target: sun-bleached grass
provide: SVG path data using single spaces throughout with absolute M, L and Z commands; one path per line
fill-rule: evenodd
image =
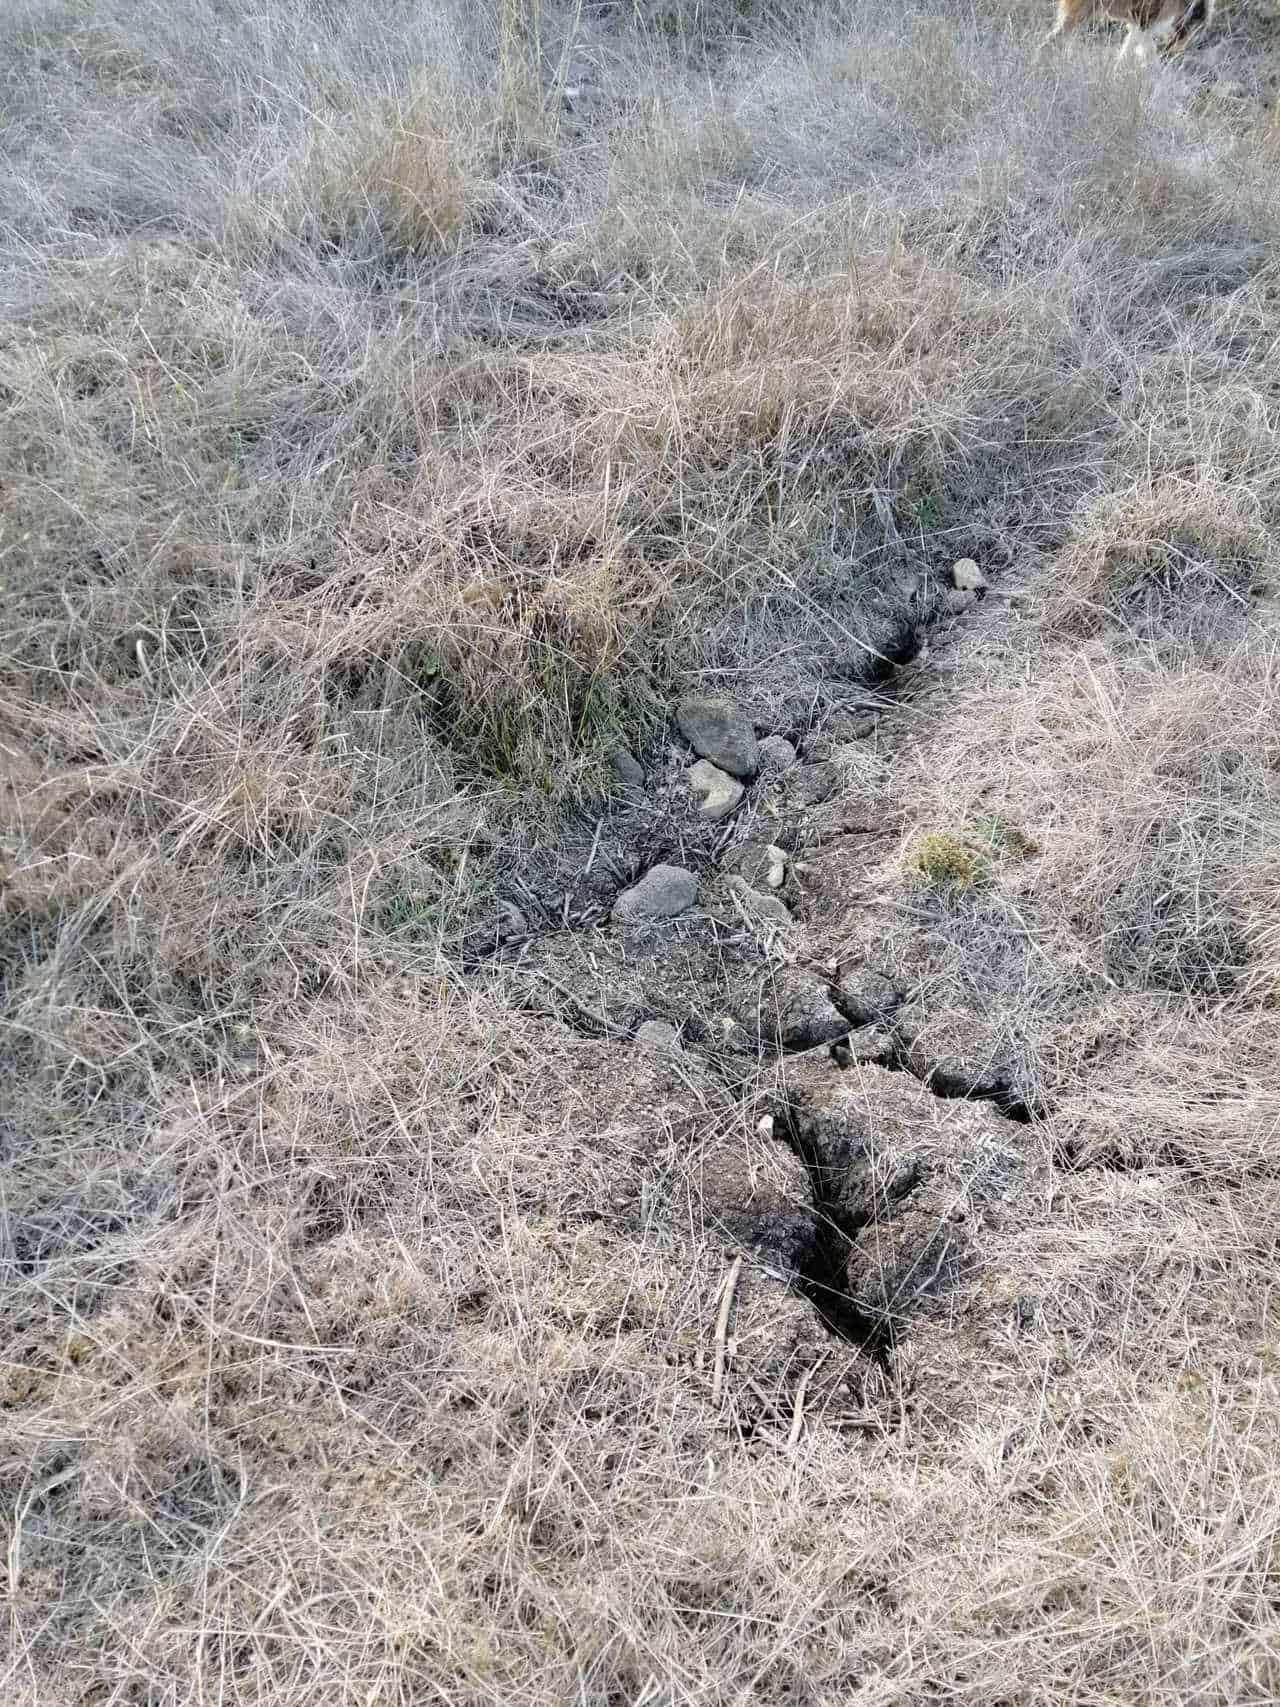
M 1274 157 L 1168 73 L 1116 83 L 1103 52 L 1028 67 L 1037 8 L 851 5 L 834 18 L 678 6 L 594 35 L 554 9 L 93 4 L 11 6 L 0 23 L 5 175 L 0 187 L 0 977 L 3 989 L 3 1496 L 7 1616 L 0 1694 L 25 1703 L 523 1703 L 1272 1701 L 1280 1688 L 1275 1620 L 1275 757 Z M 922 832 L 979 839 L 987 880 L 937 910 L 939 1004 L 982 972 L 1059 1144 L 1054 1210 L 1011 1247 L 1034 1328 L 901 1346 L 890 1396 L 868 1390 L 862 1419 L 798 1418 L 794 1367 L 832 1349 L 808 1305 L 765 1274 L 745 1277 L 733 1331 L 741 1381 L 713 1408 L 709 1361 L 724 1261 L 698 1172 L 713 1146 L 731 1146 L 762 1195 L 790 1189 L 782 1160 L 716 1080 L 573 1037 L 449 955 L 456 928 L 500 873 L 569 836 L 619 740 L 657 753 L 668 698 L 687 683 L 749 680 L 760 707 L 832 694 L 919 616 L 952 560 L 972 553 L 1030 593 L 1019 642 L 968 665 L 968 697 L 913 725 L 891 768 Z

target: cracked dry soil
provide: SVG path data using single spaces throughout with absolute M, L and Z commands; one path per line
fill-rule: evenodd
M 1009 1245 L 1047 1213 L 1052 1159 L 1041 1076 L 1017 1047 L 1018 1020 L 973 952 L 968 969 L 986 1002 L 957 1006 L 953 960 L 975 897 L 904 877 L 904 859 L 925 808 L 912 784 L 931 772 L 930 744 L 956 738 L 940 710 L 1002 654 L 1017 652 L 1020 618 L 1009 602 L 995 599 L 948 619 L 936 633 L 947 663 L 928 647 L 882 679 L 874 696 L 880 716 L 855 724 L 855 740 L 834 740 L 817 724 L 802 741 L 799 765 L 757 775 L 741 808 L 711 841 L 682 784 L 691 755 L 676 741 L 655 796 L 668 828 L 655 856 L 631 866 L 629 877 L 682 857 L 699 879 L 695 905 L 649 926 L 611 923 L 602 903 L 576 925 L 531 934 L 496 951 L 489 970 L 522 1006 L 561 1027 L 574 1052 L 558 1088 L 529 1087 L 530 1116 L 547 1098 L 624 1111 L 634 1143 L 610 1159 L 612 1212 L 632 1237 L 720 1250 L 733 1275 L 725 1384 L 739 1425 L 820 1410 L 827 1421 L 888 1425 L 901 1398 L 893 1358 L 904 1337 L 947 1340 L 954 1355 L 966 1333 L 1027 1315 Z M 627 867 L 605 828 L 592 845 L 616 874 Z M 785 877 L 774 892 L 761 877 L 785 851 Z M 748 898 L 776 894 L 773 910 L 754 910 Z M 829 727 L 847 735 L 851 719 L 838 711 Z

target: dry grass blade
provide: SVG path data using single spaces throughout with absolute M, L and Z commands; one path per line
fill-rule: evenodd
M 719 1410 L 722 1401 L 728 1356 L 728 1331 L 743 1258 L 737 1255 L 732 1261 L 722 1282 L 714 1331 L 714 1356 L 711 1401 L 713 1410 Z

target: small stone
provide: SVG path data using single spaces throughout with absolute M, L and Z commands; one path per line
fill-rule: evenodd
M 712 823 L 724 818 L 740 804 L 744 793 L 742 784 L 706 759 L 700 759 L 687 771 L 687 778 L 694 791 L 701 796 L 697 809 L 699 817 Z
M 689 910 L 696 903 L 698 892 L 697 881 L 691 873 L 679 867 L 661 864 L 655 866 L 636 884 L 619 895 L 613 904 L 612 917 L 614 924 L 624 926 L 641 925 L 675 917 Z
M 645 775 L 643 768 L 635 757 L 626 748 L 616 750 L 611 756 L 610 763 L 615 775 L 623 786 L 629 789 L 639 789 L 644 785 Z
M 676 1028 L 668 1022 L 659 1020 L 650 1020 L 643 1023 L 638 1029 L 635 1035 L 635 1044 L 639 1048 L 661 1053 L 682 1053 L 681 1046 Z
M 759 767 L 762 772 L 777 774 L 791 769 L 797 762 L 797 751 L 791 742 L 780 736 L 773 735 L 763 739 L 758 743 Z
M 787 855 L 775 845 L 770 844 L 764 851 L 766 863 L 763 875 L 763 880 L 768 888 L 774 890 L 781 888 L 785 882 L 787 861 Z
M 791 924 L 791 915 L 785 903 L 771 895 L 762 895 L 752 889 L 743 878 L 735 876 L 728 879 L 726 886 L 752 918 L 760 922 Z
M 758 1122 L 756 1128 L 757 1135 L 766 1139 L 774 1138 L 775 1125 L 774 1116 L 765 1114 Z
M 677 724 L 682 735 L 699 755 L 733 776 L 745 779 L 754 775 L 759 765 L 759 748 L 750 716 L 739 706 L 728 699 L 716 697 L 688 697 L 677 706 Z
M 954 564 L 951 572 L 953 585 L 956 591 L 978 593 L 987 589 L 990 583 L 976 562 L 970 558 L 962 558 Z

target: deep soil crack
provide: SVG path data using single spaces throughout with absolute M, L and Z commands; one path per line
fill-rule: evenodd
M 798 1266 L 796 1284 L 832 1333 L 887 1367 L 893 1349 L 894 1327 L 892 1320 L 865 1310 L 850 1294 L 846 1282 L 847 1260 L 856 1235 L 875 1220 L 873 1211 L 855 1214 L 841 1205 L 839 1183 L 843 1177 L 804 1129 L 792 1109 L 786 1108 L 775 1119 L 775 1136 L 787 1144 L 806 1170 L 812 1198 L 813 1232 Z
M 720 1036 L 707 1021 L 727 1005 L 724 967 L 704 967 L 701 1006 L 678 1018 L 638 991 L 629 1002 L 631 966 L 619 963 L 618 1016 L 607 1016 L 547 971 L 513 966 L 520 1006 L 556 1020 L 582 1039 L 630 1044 L 640 1015 L 674 1020 L 678 1030 L 741 1105 L 758 1094 L 758 1078 L 741 1074 L 744 1053 L 762 1064 L 825 1056 L 845 1071 L 855 1062 L 907 1077 L 940 1102 L 983 1103 L 1006 1119 L 1024 1126 L 1044 1117 L 1045 1110 L 1021 1092 L 1001 1069 L 973 1070 L 923 1051 L 899 1018 L 913 996 L 889 974 L 876 971 L 870 995 L 821 974 L 816 985 L 848 1029 L 818 1042 L 798 1026 L 796 1043 L 786 1042 L 782 1010 L 760 1014 L 755 1025 Z M 807 1229 L 787 1253 L 790 1284 L 810 1305 L 830 1333 L 885 1368 L 890 1364 L 903 1309 L 925 1289 L 916 1284 L 897 1306 L 888 1298 L 873 1307 L 854 1294 L 853 1270 L 869 1260 L 863 1233 L 895 1224 L 928 1172 L 921 1164 L 909 1164 L 895 1177 L 850 1199 L 850 1158 L 831 1154 L 818 1129 L 784 1094 L 773 1113 L 773 1138 L 785 1144 L 802 1167 L 808 1188 Z M 745 820 L 738 814 L 711 836 L 687 831 L 659 813 L 642 826 L 624 857 L 609 856 L 606 881 L 595 880 L 587 894 L 583 870 L 559 894 L 559 905 L 524 888 L 524 915 L 538 921 L 526 935 L 487 932 L 476 961 L 517 949 L 522 959 L 531 941 L 604 924 L 617 894 L 659 861 L 677 859 L 713 886 Z M 926 632 L 918 623 L 904 621 L 892 656 L 873 661 L 867 682 L 884 704 L 897 697 L 899 671 L 919 655 Z M 801 826 L 781 820 L 768 826 L 771 839 L 790 848 L 802 840 Z M 951 1247 L 945 1225 L 922 1254 L 941 1263 Z M 874 1054 L 849 1048 L 850 1041 L 874 1029 Z M 803 988 L 784 999 L 803 1003 Z

